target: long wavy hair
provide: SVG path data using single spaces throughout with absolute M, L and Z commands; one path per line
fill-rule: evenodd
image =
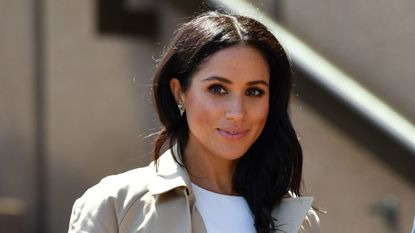
M 233 176 L 233 189 L 245 198 L 254 216 L 255 229 L 259 233 L 275 232 L 278 228 L 278 220 L 271 215 L 272 208 L 279 203 L 288 192 L 301 197 L 300 190 L 302 171 L 302 150 L 288 114 L 288 106 L 292 81 L 291 67 L 285 51 L 273 34 L 261 23 L 249 17 L 211 11 L 199 15 L 179 28 L 170 44 L 164 52 L 158 64 L 153 84 L 153 94 L 154 102 L 162 127 L 155 141 L 153 152 L 154 160 L 158 159 L 164 146 L 172 147 L 178 145 L 177 155 L 180 159 L 176 161 L 183 166 L 179 161 L 183 161 L 184 151 L 188 141 L 189 130 L 185 114 L 181 117 L 169 83 L 173 77 L 178 79 L 184 92 L 190 86 L 193 75 L 208 57 L 220 50 L 235 45 L 252 46 L 262 53 L 266 59 L 270 68 L 270 86 L 269 111 L 265 126 L 259 137 L 244 155 L 240 158 Z

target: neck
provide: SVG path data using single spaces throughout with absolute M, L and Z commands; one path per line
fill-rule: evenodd
M 231 160 L 226 160 L 212 154 L 207 151 L 202 151 L 199 149 L 196 150 L 189 146 L 185 149 L 184 162 L 188 171 L 191 181 L 197 185 L 203 188 L 217 193 L 229 195 L 235 195 L 236 193 L 233 188 L 232 180 L 234 171 L 236 167 L 237 161 Z

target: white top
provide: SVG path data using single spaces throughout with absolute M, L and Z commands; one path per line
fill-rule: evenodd
M 202 188 L 192 183 L 192 187 L 195 197 L 195 205 L 202 218 L 207 231 L 207 233 L 255 233 L 254 221 L 253 216 L 245 199 L 241 196 L 235 196 L 219 194 Z

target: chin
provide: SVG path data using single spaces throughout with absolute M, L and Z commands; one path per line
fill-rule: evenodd
M 247 151 L 249 149 L 235 149 L 231 150 L 226 150 L 218 151 L 216 154 L 223 159 L 228 160 L 237 160 L 243 156 Z

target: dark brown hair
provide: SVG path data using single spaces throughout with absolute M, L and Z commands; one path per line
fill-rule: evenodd
M 274 36 L 264 25 L 249 17 L 234 15 L 212 11 L 200 15 L 181 26 L 160 60 L 155 76 L 153 86 L 153 96 L 156 109 L 163 128 L 155 142 L 153 153 L 154 159 L 158 160 L 162 147 L 167 143 L 170 149 L 177 144 L 178 148 L 177 156 L 182 161 L 183 152 L 187 144 L 189 131 L 185 115 L 181 116 L 169 84 L 173 77 L 178 79 L 185 92 L 191 83 L 192 76 L 204 61 L 217 51 L 235 45 L 245 45 L 254 47 L 264 55 L 270 67 L 270 87 L 269 112 L 265 126 L 260 136 L 249 149 L 240 159 L 233 177 L 233 185 L 235 190 L 245 198 L 254 216 L 255 227 L 258 233 L 273 232 L 278 229 L 278 221 L 272 217 L 271 212 L 274 206 L 280 203 L 284 195 L 291 191 L 294 195 L 300 196 L 300 189 L 302 169 L 302 151 L 288 114 L 288 105 L 292 80 L 290 64 L 285 51 Z

